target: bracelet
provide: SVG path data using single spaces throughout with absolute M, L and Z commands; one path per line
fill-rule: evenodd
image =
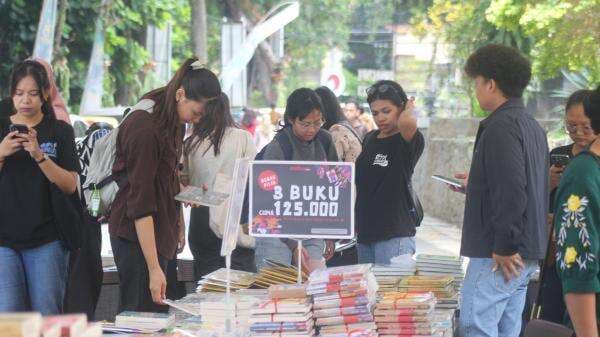
M 44 155 L 41 160 L 35 162 L 38 164 L 38 165 L 44 162 L 45 160 L 46 162 L 46 156 Z

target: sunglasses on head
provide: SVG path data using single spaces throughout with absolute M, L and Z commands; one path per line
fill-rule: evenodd
M 382 84 L 376 85 L 378 84 L 376 84 L 366 89 L 366 92 L 367 96 L 368 96 L 372 95 L 376 93 L 384 94 L 388 92 L 388 91 L 392 91 L 392 93 L 397 95 L 401 98 L 403 106 L 405 105 L 407 101 L 405 100 L 395 87 L 389 84 Z

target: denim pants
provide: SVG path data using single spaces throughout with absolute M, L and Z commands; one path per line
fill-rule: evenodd
M 525 269 L 522 269 L 519 276 L 506 283 L 501 269 L 493 271 L 494 261 L 490 258 L 470 258 L 461 294 L 461 306 L 459 322 L 459 336 L 464 337 L 518 337 L 521 331 L 522 319 L 522 313 L 524 308 L 528 283 L 538 267 L 537 260 L 525 260 Z
M 273 260 L 281 263 L 290 264 L 292 263 L 292 252 L 287 245 L 278 238 L 272 238 L 256 237 L 255 258 L 256 270 L 259 271 L 265 264 L 265 259 Z M 312 259 L 322 259 L 323 257 L 325 245 L 324 240 L 320 239 L 309 239 L 302 242 L 303 246 L 307 251 L 309 255 Z
M 370 263 L 387 265 L 385 264 L 390 264 L 390 260 L 394 257 L 406 254 L 414 254 L 416 250 L 415 237 L 398 237 L 387 240 L 368 243 L 357 243 L 358 259 L 358 263 L 363 264 Z
M 69 254 L 60 241 L 55 241 L 35 248 L 18 251 L 5 247 L 0 247 L 0 312 L 38 311 L 43 315 L 55 315 L 63 312 L 63 304 L 68 274 L 68 266 Z

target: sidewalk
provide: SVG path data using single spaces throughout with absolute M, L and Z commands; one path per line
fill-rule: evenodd
M 420 227 L 417 228 L 416 243 L 417 254 L 422 253 L 442 255 L 459 255 L 460 250 L 461 230 L 456 226 L 445 222 L 439 219 L 426 215 Z

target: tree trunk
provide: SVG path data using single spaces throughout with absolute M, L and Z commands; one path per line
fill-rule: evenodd
M 208 63 L 207 48 L 207 25 L 206 0 L 190 0 L 190 4 L 192 9 L 191 19 L 192 25 L 192 42 L 194 54 L 199 58 L 200 62 L 204 63 Z
M 61 54 L 61 44 L 63 32 L 64 27 L 66 19 L 66 14 L 68 6 L 68 0 L 59 0 L 58 10 L 57 17 L 57 23 L 55 28 L 54 43 L 53 54 L 54 52 L 54 58 Z

